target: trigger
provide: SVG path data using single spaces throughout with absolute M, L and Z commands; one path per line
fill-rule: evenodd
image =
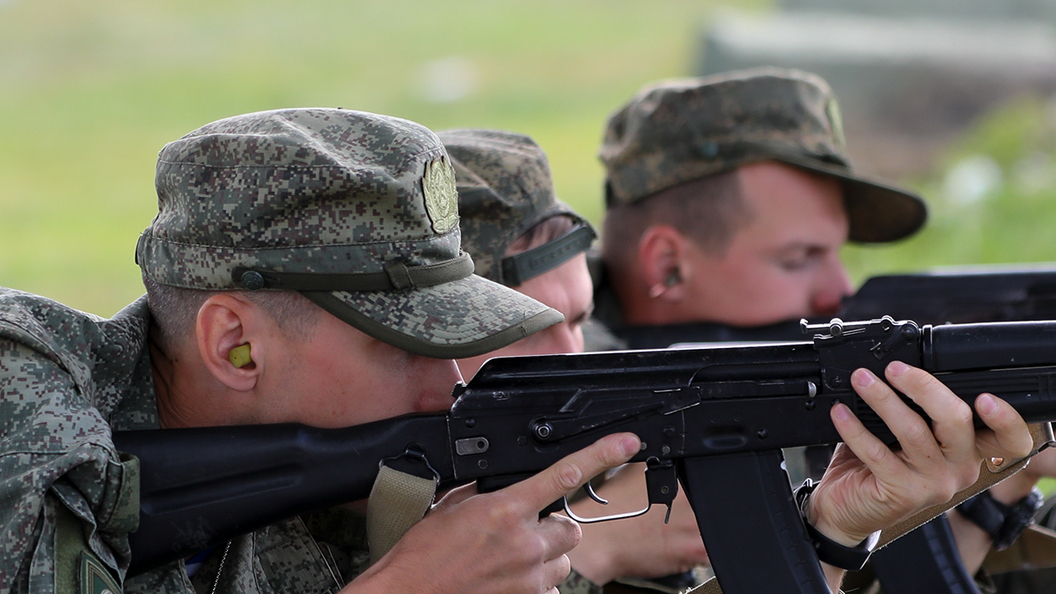
M 607 505 L 608 501 L 597 494 L 592 485 L 591 482 L 588 481 L 585 486 L 585 490 L 589 497 L 596 502 L 603 505 Z
M 678 492 L 677 474 L 673 460 L 663 460 L 653 457 L 646 460 L 647 467 L 645 473 L 648 500 L 650 505 L 661 504 L 665 505 L 667 509 L 664 523 L 668 523 L 673 502 Z

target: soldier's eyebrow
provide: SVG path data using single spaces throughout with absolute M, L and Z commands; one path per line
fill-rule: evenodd
M 827 251 L 833 249 L 831 246 L 823 242 L 817 242 L 797 240 L 776 247 L 772 252 L 776 255 L 787 255 L 793 252 L 815 253 Z

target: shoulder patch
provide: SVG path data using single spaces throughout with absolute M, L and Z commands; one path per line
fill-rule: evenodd
M 86 553 L 82 553 L 80 576 L 80 594 L 121 594 L 121 589 L 111 575 L 96 558 Z
M 457 226 L 458 222 L 458 204 L 454 170 L 446 159 L 436 159 L 426 164 L 422 182 L 425 206 L 434 231 L 439 234 L 443 234 Z

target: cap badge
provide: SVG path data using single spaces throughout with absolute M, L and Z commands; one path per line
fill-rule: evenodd
M 426 164 L 422 182 L 424 200 L 427 213 L 432 223 L 433 230 L 440 235 L 456 227 L 458 223 L 458 204 L 454 170 L 446 159 L 437 159 Z

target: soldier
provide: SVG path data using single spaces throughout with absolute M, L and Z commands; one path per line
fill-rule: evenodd
M 539 520 L 539 511 L 586 477 L 625 460 L 639 448 L 634 436 L 614 436 L 532 478 L 499 493 L 476 495 L 471 486 L 453 491 L 388 554 L 368 569 L 362 515 L 342 508 L 280 522 L 210 551 L 198 571 L 179 562 L 127 579 L 128 532 L 135 529 L 138 510 L 137 464 L 115 452 L 110 430 L 285 422 L 327 427 L 354 425 L 406 413 L 445 410 L 459 375 L 452 357 L 477 355 L 562 321 L 560 314 L 520 294 L 472 274 L 472 261 L 460 251 L 454 176 L 442 145 L 428 129 L 404 120 L 344 110 L 306 109 L 249 114 L 212 123 L 163 148 L 157 167 L 159 214 L 141 237 L 136 252 L 148 295 L 106 321 L 31 295 L 5 290 L 0 298 L 0 447 L 2 519 L 6 534 L 0 570 L 0 592 L 194 592 L 335 592 L 354 578 L 349 591 L 401 591 L 428 580 L 440 591 L 543 592 L 560 582 L 568 572 L 566 553 L 580 537 L 577 525 L 559 515 Z
M 607 284 L 616 299 L 598 300 L 603 320 L 611 326 L 711 321 L 740 326 L 758 326 L 789 319 L 835 313 L 851 287 L 837 251 L 848 240 L 860 243 L 889 242 L 909 236 L 922 226 L 927 215 L 923 201 L 913 194 L 853 175 L 846 154 L 838 108 L 830 89 L 819 77 L 801 72 L 761 69 L 702 78 L 667 81 L 648 86 L 609 119 L 600 155 L 606 169 L 604 234 L 622 240 L 604 242 L 603 253 Z
M 602 262 L 597 263 L 596 315 L 619 337 L 638 343 L 638 337 L 651 337 L 650 326 L 707 322 L 750 327 L 835 314 L 852 288 L 838 251 L 848 241 L 864 244 L 892 242 L 913 235 L 926 221 L 925 203 L 915 194 L 854 174 L 847 154 L 838 105 L 830 87 L 818 76 L 800 71 L 762 68 L 700 78 L 671 80 L 648 85 L 609 119 L 599 154 L 606 170 Z M 991 539 L 958 515 L 950 515 L 966 565 L 972 572 L 981 562 Z M 995 487 L 994 496 L 1008 505 L 1025 500 L 1036 477 L 1029 472 Z M 606 344 L 610 337 L 599 331 L 588 335 L 588 349 Z
M 582 328 L 593 308 L 592 287 L 585 254 L 596 235 L 589 223 L 556 197 L 547 159 L 541 148 L 527 136 L 502 131 L 469 129 L 439 132 L 456 172 L 463 249 L 472 256 L 478 275 L 511 287 L 561 312 L 566 320 L 499 350 L 476 357 L 456 360 L 463 376 L 469 379 L 489 357 L 583 352 Z M 601 586 L 617 578 L 653 578 L 672 574 L 707 561 L 697 524 L 684 494 L 679 494 L 669 523 L 665 523 L 656 513 L 616 522 L 583 525 L 584 540 L 569 554 L 573 572 L 559 588 L 563 594 L 601 592 Z M 618 478 L 608 481 L 598 490 L 616 506 L 622 494 L 612 495 L 615 488 L 627 488 L 635 505 L 642 500 L 642 486 L 628 470 L 621 470 Z M 572 503 L 572 510 L 583 516 L 597 515 L 597 505 L 585 499 Z
M 476 356 L 560 321 L 561 315 L 530 299 L 472 275 L 472 262 L 460 252 L 454 175 L 443 147 L 432 132 L 405 120 L 346 110 L 296 109 L 250 114 L 212 123 L 163 148 L 156 176 L 160 211 L 136 247 L 148 294 L 108 321 L 18 291 L 4 290 L 0 300 L 0 447 L 2 520 L 7 535 L 0 575 L 0 592 L 142 591 L 351 592 L 418 590 L 465 592 L 553 592 L 570 568 L 566 554 L 580 537 L 578 526 L 556 515 L 539 519 L 539 511 L 589 477 L 631 458 L 641 444 L 632 434 L 616 434 L 507 489 L 479 496 L 471 485 L 453 490 L 372 566 L 365 567 L 362 518 L 343 508 L 284 520 L 216 548 L 195 572 L 183 560 L 128 578 L 128 534 L 137 527 L 137 462 L 114 450 L 113 430 L 289 422 L 325 427 L 349 426 L 408 413 L 440 410 L 449 405 L 449 388 L 460 378 L 452 358 Z M 808 521 L 834 546 L 848 547 L 973 481 L 983 456 L 1022 457 L 1031 447 L 1024 422 L 1007 404 L 983 395 L 975 407 L 993 431 L 976 436 L 962 401 L 920 370 L 892 364 L 887 380 L 912 397 L 934 419 L 934 432 L 884 384 L 860 369 L 852 382 L 905 446 L 898 454 L 883 447 L 845 407 L 833 407 L 832 419 L 856 457 L 846 459 L 848 474 L 823 482 L 805 502 Z M 843 571 L 826 565 L 829 586 L 837 588 Z

